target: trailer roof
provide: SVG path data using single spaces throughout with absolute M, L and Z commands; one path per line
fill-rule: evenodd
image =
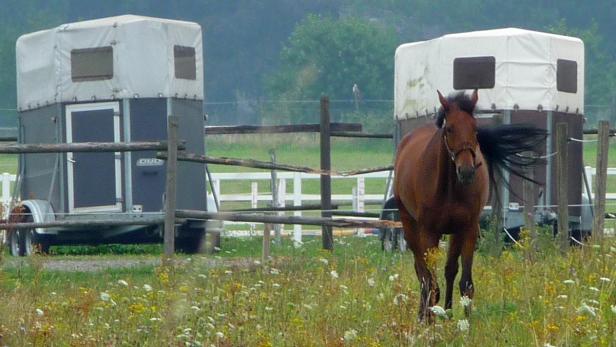
M 18 39 L 16 45 L 18 110 L 26 110 L 60 102 L 84 101 L 141 97 L 173 97 L 203 99 L 203 61 L 201 28 L 197 23 L 131 15 L 123 15 L 114 17 L 64 24 L 54 28 L 24 35 Z
M 445 94 L 459 90 L 479 89 L 479 108 L 486 109 L 512 110 L 518 108 L 524 110 L 559 110 L 572 113 L 584 113 L 584 43 L 578 38 L 514 28 L 500 29 L 450 34 L 432 40 L 403 44 L 397 48 L 395 56 L 395 117 L 400 120 L 433 114 L 439 107 L 436 89 Z

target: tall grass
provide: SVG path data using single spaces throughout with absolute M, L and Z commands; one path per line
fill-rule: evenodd
M 160 346 L 176 345 L 199 346 L 420 346 L 428 345 L 541 346 L 548 344 L 562 346 L 608 346 L 614 343 L 616 324 L 616 242 L 611 238 L 602 250 L 593 246 L 572 249 L 562 256 L 545 233 L 538 245 L 542 251 L 533 254 L 526 245 L 507 250 L 498 258 L 477 252 L 474 270 L 476 292 L 471 317 L 465 319 L 459 297 L 455 301 L 451 318 L 439 318 L 434 325 L 417 322 L 419 290 L 410 255 L 381 253 L 378 240 L 371 238 L 337 238 L 333 254 L 320 249 L 320 238 L 309 240 L 298 250 L 288 242 L 273 246 L 274 258 L 265 265 L 245 256 L 258 255 L 260 239 L 227 239 L 219 259 L 204 257 L 184 258 L 182 265 L 174 269 L 161 267 L 93 273 L 59 273 L 43 270 L 44 258 L 36 257 L 19 269 L 11 268 L 0 273 L 0 330 L 3 345 L 137 345 Z M 443 290 L 444 251 L 437 255 L 439 278 Z M 211 267 L 212 261 L 220 261 L 228 266 Z

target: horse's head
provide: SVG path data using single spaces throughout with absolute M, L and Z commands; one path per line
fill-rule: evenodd
M 462 92 L 446 98 L 438 91 L 437 91 L 440 102 L 442 106 L 440 110 L 436 123 L 438 127 L 442 129 L 443 142 L 448 154 L 455 166 L 457 176 L 459 181 L 463 184 L 469 184 L 473 182 L 476 170 L 481 164 L 478 160 L 477 156 L 478 146 L 476 121 L 473 116 L 473 112 L 478 99 L 477 90 L 472 93 L 470 98 Z

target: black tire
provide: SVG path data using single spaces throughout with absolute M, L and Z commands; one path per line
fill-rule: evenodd
M 14 256 L 30 256 L 36 253 L 46 254 L 49 252 L 50 244 L 43 236 L 37 234 L 34 229 L 21 229 L 12 231 L 9 234 L 9 246 L 10 254 Z M 24 218 L 22 222 L 29 223 L 33 222 L 33 217 L 30 215 Z
M 21 251 L 20 233 L 19 230 L 13 230 L 8 232 L 8 242 L 9 252 L 11 256 L 22 256 Z
M 202 252 L 204 247 L 205 235 L 205 230 L 203 229 L 186 228 L 181 234 L 183 236 L 175 238 L 175 248 L 177 252 L 188 254 L 194 254 Z

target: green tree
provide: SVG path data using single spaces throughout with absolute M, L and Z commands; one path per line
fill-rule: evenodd
M 393 83 L 393 59 L 397 41 L 395 33 L 391 30 L 363 19 L 353 18 L 336 19 L 311 15 L 298 24 L 281 53 L 281 66 L 268 81 L 269 95 L 274 98 L 297 99 L 318 99 L 323 93 L 333 99 L 352 99 L 354 95 L 352 90 L 355 83 L 359 88 L 364 99 L 376 99 L 391 98 Z

